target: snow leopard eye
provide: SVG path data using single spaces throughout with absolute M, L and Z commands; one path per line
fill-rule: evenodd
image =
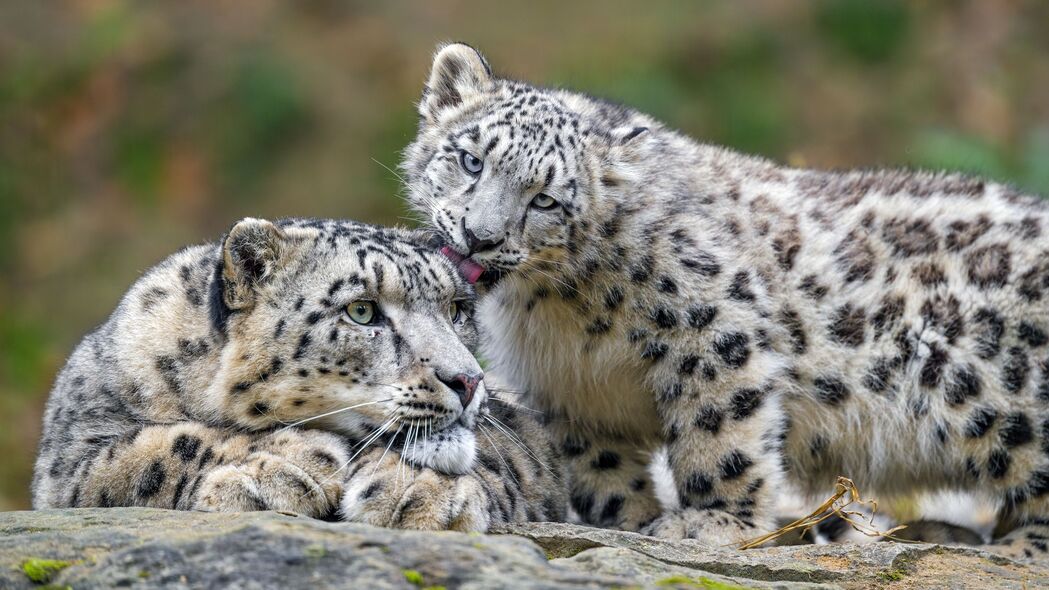
M 554 198 L 544 193 L 539 193 L 532 199 L 531 204 L 534 207 L 538 209 L 547 210 L 554 208 L 559 204 Z
M 479 175 L 483 168 L 483 160 L 464 150 L 461 151 L 460 160 L 461 165 L 470 175 Z
M 450 320 L 453 324 L 458 323 L 461 318 L 462 314 L 462 310 L 459 301 L 453 301 L 450 305 L 448 309 L 448 316 Z
M 375 302 L 359 300 L 351 303 L 347 306 L 346 311 L 351 320 L 360 325 L 370 325 L 377 317 Z

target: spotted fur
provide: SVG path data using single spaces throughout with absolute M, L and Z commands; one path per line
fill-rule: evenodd
M 147 272 L 128 292 L 108 321 L 81 342 L 59 375 L 47 406 L 33 486 L 35 507 L 133 506 L 215 510 L 283 509 L 320 517 L 342 514 L 353 519 L 402 527 L 482 530 L 495 521 L 556 518 L 564 511 L 556 477 L 520 450 L 514 439 L 526 436 L 534 453 L 550 453 L 542 432 L 508 407 L 491 408 L 483 381 L 470 396 L 456 376 L 483 376 L 470 349 L 476 342 L 469 285 L 415 233 L 342 221 L 245 219 L 220 242 L 184 249 Z M 365 326 L 352 320 L 347 309 L 361 299 L 376 304 L 376 319 Z M 370 503 L 344 491 L 348 486 L 393 478 L 396 482 L 370 492 Z M 387 505 L 410 502 L 417 510 L 386 519 Z M 474 483 L 469 503 L 458 502 L 461 487 Z M 423 482 L 443 484 L 419 494 Z M 510 478 L 503 465 L 515 465 L 517 478 Z M 483 426 L 498 419 L 503 428 Z
M 1030 527 L 1049 516 L 1049 258 L 1044 232 L 1049 211 L 1041 201 L 1000 184 L 954 174 L 900 171 L 825 172 L 792 168 L 691 140 L 642 113 L 581 94 L 497 78 L 477 51 L 458 43 L 439 50 L 420 104 L 420 129 L 403 160 L 412 202 L 453 249 L 486 268 L 479 314 L 484 354 L 549 414 L 573 473 L 572 504 L 588 523 L 731 543 L 771 528 L 770 502 L 784 479 L 813 494 L 828 490 L 837 475 L 851 476 L 862 488 L 883 496 L 939 488 L 967 489 L 991 496 Z M 682 509 L 665 513 L 654 499 L 645 468 L 653 451 L 665 445 Z M 463 169 L 463 153 L 482 161 L 479 173 Z

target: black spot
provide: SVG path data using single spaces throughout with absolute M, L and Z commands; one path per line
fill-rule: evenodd
M 681 383 L 673 383 L 664 388 L 660 396 L 659 402 L 666 403 L 674 401 L 681 397 L 683 391 L 683 387 Z
M 870 322 L 874 330 L 874 338 L 877 339 L 892 330 L 903 315 L 905 308 L 905 301 L 903 297 L 894 295 L 890 295 L 885 297 L 870 318 Z
M 1027 321 L 1023 321 L 1019 324 L 1018 331 L 1020 339 L 1032 347 L 1039 347 L 1044 346 L 1049 341 L 1049 337 L 1044 330 Z
M 992 408 L 982 407 L 973 410 L 966 425 L 964 433 L 967 438 L 979 438 L 985 436 L 997 419 L 998 415 L 997 411 Z
M 988 360 L 995 357 L 1000 352 L 1000 341 L 1005 329 L 1005 323 L 1001 316 L 994 310 L 989 308 L 980 308 L 973 317 L 973 321 L 977 324 L 977 330 L 975 335 L 977 343 L 977 353 L 981 358 Z
M 701 472 L 692 472 L 685 481 L 685 491 L 690 495 L 702 495 L 709 494 L 713 489 L 713 481 L 710 476 Z
M 609 332 L 612 328 L 612 324 L 610 320 L 606 318 L 596 318 L 586 327 L 586 331 L 589 335 L 596 336 Z
M 702 330 L 711 324 L 717 315 L 717 310 L 714 306 L 703 304 L 699 304 L 689 308 L 687 312 L 689 326 L 698 330 Z
M 681 264 L 686 268 L 704 278 L 710 278 L 718 275 L 721 271 L 721 266 L 714 256 L 706 252 L 699 252 L 690 258 L 684 258 L 680 260 Z
M 661 307 L 653 310 L 651 316 L 652 321 L 660 328 L 665 329 L 673 328 L 677 326 L 678 321 L 676 313 L 668 308 Z
M 701 429 L 715 434 L 719 432 L 724 416 L 723 412 L 715 407 L 707 405 L 700 408 L 695 421 L 695 426 Z
M 919 379 L 921 385 L 927 387 L 934 387 L 938 386 L 942 377 L 944 367 L 948 361 L 948 355 L 946 351 L 934 343 L 930 344 L 930 352 L 921 368 Z
M 254 414 L 258 416 L 263 416 L 269 412 L 270 408 L 268 404 L 264 402 L 255 402 L 251 409 Z
M 1005 450 L 997 449 L 990 453 L 988 459 L 987 470 L 992 479 L 1000 479 L 1006 475 L 1011 465 L 1011 458 Z
M 935 434 L 939 443 L 942 445 L 946 443 L 949 434 L 947 426 L 943 424 L 938 424 L 935 430 Z
M 571 495 L 570 502 L 574 510 L 582 517 L 586 520 L 593 508 L 594 502 L 593 494 L 577 492 Z
M 727 480 L 732 480 L 738 478 L 743 475 L 746 470 L 753 465 L 753 461 L 745 454 L 738 450 L 730 453 L 723 458 L 719 464 L 722 479 Z
M 370 498 L 378 492 L 383 488 L 383 484 L 380 480 L 372 483 L 364 490 L 363 490 L 359 496 L 359 500 L 366 500 Z
M 608 470 L 618 468 L 621 462 L 621 457 L 616 452 L 608 450 L 602 450 L 598 455 L 591 463 L 591 467 L 598 470 Z
M 699 360 L 699 357 L 695 355 L 688 355 L 683 358 L 679 367 L 679 373 L 683 375 L 692 375 L 696 367 Z
M 253 383 L 244 381 L 236 383 L 231 390 L 231 394 L 235 394 L 244 392 L 252 387 Z
M 306 318 L 307 324 L 312 325 L 316 324 L 322 317 L 323 313 L 315 311 L 308 314 Z
M 1016 412 L 1005 416 L 1002 424 L 999 429 L 999 436 L 1002 443 L 1007 448 L 1012 448 L 1026 444 L 1032 441 L 1034 437 L 1032 426 L 1026 414 L 1020 412 Z
M 302 358 L 312 341 L 312 339 L 309 333 L 303 333 L 301 336 L 295 352 L 292 359 L 298 360 Z
M 649 280 L 651 276 L 653 266 L 655 262 L 652 256 L 646 256 L 631 268 L 631 273 L 630 277 L 633 282 L 638 283 L 643 283 Z
M 675 282 L 671 278 L 666 276 L 662 276 L 659 281 L 658 287 L 659 291 L 670 294 L 675 294 L 678 292 L 678 288 Z
M 1007 351 L 1008 356 L 1002 368 L 1002 379 L 1003 385 L 1007 391 L 1014 393 L 1019 392 L 1023 387 L 1026 381 L 1030 369 L 1027 355 L 1025 351 L 1019 347 L 1012 347 Z
M 141 499 L 148 499 L 156 495 L 161 489 L 164 483 L 166 477 L 166 473 L 160 460 L 155 460 L 149 467 L 139 480 L 137 488 L 137 496 Z
M 614 522 L 617 520 L 620 512 L 624 503 L 624 497 L 620 495 L 611 495 L 606 502 L 600 514 L 600 520 L 607 523 Z
M 641 353 L 641 358 L 655 362 L 661 360 L 665 355 L 668 349 L 668 345 L 662 342 L 656 341 L 648 341 Z
M 212 448 L 208 447 L 201 456 L 198 462 L 198 469 L 202 468 L 210 462 L 214 458 L 214 454 Z
M 978 397 L 981 391 L 981 382 L 973 366 L 967 364 L 956 368 L 951 379 L 947 384 L 944 391 L 946 400 L 949 405 L 955 406 L 963 404 L 969 399 Z
M 819 400 L 830 405 L 837 405 L 841 403 L 849 397 L 850 393 L 845 384 L 840 379 L 829 377 L 817 377 L 813 383 Z
M 180 434 L 175 440 L 172 447 L 172 451 L 173 455 L 178 456 L 182 461 L 187 462 L 196 458 L 202 443 L 201 439 L 197 437 L 184 434 Z
M 756 388 L 741 388 L 734 392 L 731 400 L 732 414 L 733 419 L 738 420 L 742 420 L 750 416 L 755 410 L 761 406 L 763 399 L 762 391 Z
M 891 371 L 895 365 L 894 359 L 879 358 L 871 365 L 863 379 L 863 385 L 873 392 L 880 393 L 884 392 L 888 387 Z
M 799 315 L 793 310 L 789 308 L 783 308 L 780 313 L 780 323 L 787 329 L 791 339 L 792 349 L 795 354 L 804 354 L 807 349 L 807 337 Z
M 850 304 L 844 304 L 836 310 L 828 329 L 831 338 L 837 342 L 854 348 L 861 346 L 865 339 L 865 311 L 860 308 L 855 308 Z
M 751 279 L 748 271 L 740 271 L 735 274 L 732 282 L 729 288 L 728 294 L 728 298 L 740 301 L 755 301 L 755 295 L 751 288 Z
M 714 341 L 714 350 L 722 359 L 725 364 L 734 368 L 739 368 L 745 365 L 750 355 L 749 342 L 749 338 L 746 334 L 739 332 L 732 332 L 730 333 L 723 333 L 717 336 Z

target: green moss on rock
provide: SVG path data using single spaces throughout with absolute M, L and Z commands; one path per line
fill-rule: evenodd
M 51 581 L 55 575 L 64 569 L 74 564 L 74 562 L 49 559 L 33 558 L 29 558 L 22 562 L 21 567 L 24 574 L 33 582 L 37 584 L 45 584 Z

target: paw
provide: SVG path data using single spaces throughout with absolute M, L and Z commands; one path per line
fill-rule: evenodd
M 380 452 L 372 451 L 355 466 L 355 473 L 347 483 L 341 506 L 341 513 L 345 520 L 390 528 L 425 530 L 452 530 L 466 532 L 486 532 L 491 522 L 488 491 L 475 474 L 447 475 L 428 468 L 411 467 L 390 451 L 380 462 Z
M 1030 525 L 1021 527 L 1011 532 L 1003 538 L 990 544 L 982 545 L 981 549 L 1021 562 L 1032 562 L 1042 564 L 1049 564 L 1049 525 Z
M 342 495 L 344 478 L 341 471 L 347 460 L 346 453 L 336 436 L 327 433 L 307 431 L 276 434 L 262 439 L 251 445 L 247 457 L 242 461 L 218 467 L 207 473 L 201 482 L 193 508 L 208 511 L 242 511 L 277 510 L 293 512 L 317 518 L 324 517 L 335 510 Z
M 984 542 L 979 534 L 967 528 L 945 522 L 933 520 L 921 520 L 905 523 L 907 527 L 891 534 L 895 538 L 928 543 L 962 545 L 978 545 Z
M 746 523 L 732 514 L 718 510 L 684 509 L 665 513 L 640 529 L 640 534 L 670 539 L 694 539 L 713 546 L 736 545 L 763 532 L 751 524 Z

